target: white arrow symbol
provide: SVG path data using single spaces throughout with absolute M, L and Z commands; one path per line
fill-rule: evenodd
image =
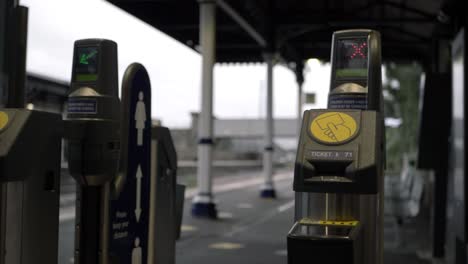
M 142 211 L 141 206 L 141 180 L 143 176 L 142 173 L 141 168 L 139 165 L 137 170 L 136 177 L 136 206 L 135 213 L 137 222 L 139 222 Z

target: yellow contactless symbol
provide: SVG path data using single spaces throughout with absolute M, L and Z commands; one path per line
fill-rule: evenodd
M 353 117 L 345 113 L 339 112 L 326 112 L 316 117 L 312 122 L 310 126 L 310 130 L 314 138 L 321 142 L 334 144 L 338 144 L 346 141 L 352 138 L 357 132 L 358 127 L 356 122 Z
M 8 123 L 9 119 L 8 115 L 4 112 L 0 112 L 0 130 L 1 130 L 6 127 L 6 126 Z

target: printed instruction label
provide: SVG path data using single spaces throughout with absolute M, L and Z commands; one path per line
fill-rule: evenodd
M 68 113 L 73 114 L 97 114 L 97 100 L 93 98 L 70 98 L 68 101 L 68 105 L 67 109 Z
M 330 96 L 329 103 L 329 108 L 332 109 L 346 109 L 363 110 L 367 109 L 367 98 L 363 96 L 361 97 L 354 97 L 334 96 Z
M 353 152 L 351 151 L 326 151 L 308 150 L 307 155 L 307 157 L 313 160 L 335 160 L 339 161 L 343 160 L 348 161 L 348 160 L 352 161 L 354 157 L 353 156 Z
M 112 238 L 115 239 L 120 239 L 128 237 L 129 233 L 128 231 L 129 223 L 128 214 L 125 212 L 116 211 L 115 215 L 114 222 L 112 222 Z

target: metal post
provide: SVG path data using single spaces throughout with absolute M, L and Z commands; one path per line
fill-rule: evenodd
M 302 61 L 298 61 L 300 62 L 296 62 L 295 74 L 296 76 L 296 82 L 298 86 L 298 105 L 297 103 L 298 110 L 297 114 L 298 132 L 297 137 L 299 141 L 299 139 L 301 131 L 302 117 L 303 112 L 302 107 L 304 103 L 303 89 L 304 79 L 304 62 Z
M 298 109 L 297 116 L 298 135 L 298 139 L 299 141 L 299 136 L 301 131 L 302 117 L 303 95 L 303 82 L 299 82 L 298 80 L 298 106 L 297 104 Z
M 307 203 L 308 197 L 307 193 L 299 192 L 295 192 L 295 211 L 294 222 L 299 221 L 304 215 L 307 216 L 308 214 L 306 213 L 307 207 Z M 298 86 L 298 101 L 297 110 L 298 108 L 297 117 L 297 121 L 298 133 L 297 138 L 299 144 L 301 130 L 302 120 L 302 113 L 303 95 L 302 97 L 303 90 L 302 83 L 297 80 Z
M 7 81 L 6 62 L 5 55 L 7 52 L 7 45 L 8 37 L 7 24 L 10 10 L 13 5 L 13 1 L 0 1 L 0 107 L 4 107 L 6 102 L 5 101 L 5 95 L 7 87 Z M 5 249 L 6 225 L 7 194 L 7 184 L 0 184 L 0 248 Z M 0 257 L 0 264 L 4 264 L 5 262 L 3 258 L 4 257 Z
M 0 77 L 5 74 L 6 67 L 5 64 L 6 45 L 7 43 L 7 24 L 8 12 L 10 9 L 8 5 L 7 4 L 8 1 L 0 1 Z M 0 90 L 4 87 L 0 86 Z
M 8 55 L 11 51 L 12 47 L 10 43 L 14 40 L 12 34 L 14 33 L 12 30 L 14 21 L 12 21 L 13 17 L 13 13 L 15 9 L 18 5 L 18 0 L 5 0 L 0 2 L 0 106 L 5 106 L 7 98 L 6 98 L 8 87 L 8 79 L 11 65 L 11 59 L 8 58 Z
M 193 201 L 192 214 L 195 216 L 213 218 L 217 218 L 217 213 L 212 192 L 212 156 L 213 134 L 213 69 L 215 62 L 216 36 L 216 3 L 212 0 L 199 0 L 200 10 L 200 42 L 202 57 L 202 85 L 201 112 L 199 120 L 198 133 L 199 142 L 198 149 L 198 193 Z
M 274 151 L 273 138 L 273 132 L 274 128 L 273 123 L 273 76 L 274 58 L 274 54 L 269 53 L 265 55 L 265 59 L 267 66 L 267 96 L 266 105 L 265 136 L 264 140 L 265 144 L 263 159 L 263 171 L 265 179 L 264 185 L 262 186 L 261 193 L 261 198 L 276 198 L 276 193 L 274 188 L 273 179 L 273 155 Z
M 443 258 L 445 255 L 446 235 L 447 223 L 446 219 L 447 211 L 448 186 L 450 170 L 449 169 L 449 159 L 440 159 L 438 163 L 433 165 L 435 180 L 433 187 L 433 195 L 432 219 L 431 223 L 432 227 L 432 256 L 435 258 Z M 426 82 L 436 80 L 440 83 L 448 84 L 451 82 L 450 77 L 451 65 L 450 42 L 434 39 L 433 42 L 433 59 L 432 63 L 433 67 L 432 72 L 426 73 Z M 451 90 L 448 90 L 438 97 L 438 100 L 444 108 L 441 107 L 439 111 L 441 118 L 439 124 L 445 121 L 444 125 L 439 127 L 444 128 L 436 134 L 436 138 L 446 139 L 440 141 L 444 143 L 438 148 L 446 157 L 450 156 L 450 147 L 446 145 L 449 142 L 451 122 Z M 428 92 L 427 89 L 434 89 L 434 86 L 426 86 L 424 93 Z
M 296 69 L 296 81 L 298 85 L 298 93 L 297 116 L 297 123 L 298 131 L 297 138 L 299 144 L 301 130 L 302 120 L 304 98 L 303 93 L 303 85 L 304 81 L 303 70 L 303 64 L 298 64 L 298 69 Z M 308 193 L 302 192 L 295 192 L 295 211 L 294 222 L 298 221 L 304 216 L 308 216 L 308 203 L 309 197 Z
M 6 53 L 6 58 L 8 62 L 8 97 L 6 107 L 11 108 L 25 108 L 26 93 L 25 89 L 26 75 L 26 60 L 27 40 L 28 18 L 28 7 L 16 6 L 12 12 L 12 18 L 10 22 L 9 28 L 14 30 L 8 34 L 10 38 L 8 45 L 8 53 Z

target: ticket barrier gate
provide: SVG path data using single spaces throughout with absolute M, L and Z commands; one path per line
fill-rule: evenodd
M 0 245 L 2 249 L 0 259 L 0 263 L 4 264 L 15 263 L 27 264 L 40 263 L 57 263 L 59 212 L 59 199 L 61 144 L 61 130 L 52 128 L 59 128 L 61 124 L 61 115 L 23 109 L 10 109 L 0 109 L 0 146 L 1 210 Z
M 75 229 L 75 263 L 89 264 L 126 263 L 174 263 L 176 228 L 175 206 L 176 164 L 176 153 L 167 127 L 151 129 L 151 89 L 148 75 L 141 64 L 130 64 L 124 76 L 122 92 L 123 108 L 117 94 L 117 45 L 113 41 L 98 39 L 79 40 L 75 44 L 72 79 L 65 121 L 61 115 L 17 108 L 0 109 L 0 249 L 0 264 L 50 264 L 57 263 L 59 216 L 61 142 L 62 136 L 68 145 L 67 155 L 70 172 L 78 184 Z
M 110 197 L 116 179 L 125 177 L 127 175 L 118 173 L 121 152 L 122 133 L 126 127 L 121 128 L 121 123 L 120 102 L 118 94 L 117 53 L 117 44 L 113 41 L 88 39 L 75 42 L 71 86 L 69 91 L 65 121 L 65 138 L 68 145 L 67 154 L 70 173 L 77 182 L 77 194 L 75 228 L 75 264 L 89 264 L 108 263 L 108 255 L 109 241 L 108 236 Z
M 176 198 L 175 203 L 176 209 L 175 213 L 176 225 L 176 240 L 179 240 L 181 236 L 181 230 L 182 226 L 183 214 L 185 198 L 185 192 L 186 186 L 181 184 L 176 184 Z
M 305 111 L 301 131 L 294 174 L 294 191 L 307 194 L 306 211 L 296 212 L 300 217 L 293 226 L 288 235 L 288 264 L 309 263 L 313 260 L 325 264 L 345 263 L 362 264 L 382 264 L 383 199 L 384 125 L 382 112 L 380 34 L 371 30 L 348 30 L 335 32 L 333 36 L 332 57 L 332 70 L 331 91 L 329 97 L 329 109 Z
M 154 208 L 149 209 L 154 215 L 154 244 L 155 263 L 162 263 L 175 264 L 175 243 L 180 226 L 178 224 L 176 197 L 176 184 L 177 158 L 175 149 L 169 129 L 165 127 L 157 126 L 152 128 L 152 167 L 155 184 L 151 184 L 154 189 L 150 192 L 155 196 L 149 199 L 154 202 Z
M 59 215 L 59 202 L 61 139 L 63 132 L 61 128 L 61 115 L 24 109 L 25 101 L 25 95 L 24 91 L 26 70 L 25 71 L 28 11 L 26 7 L 18 6 L 11 7 L 5 6 L 12 9 L 7 17 L 9 25 L 5 40 L 9 57 L 5 76 L 9 81 L 0 82 L 0 86 L 8 83 L 8 99 L 6 103 L 6 108 L 0 108 L 0 264 L 18 264 L 57 263 Z

